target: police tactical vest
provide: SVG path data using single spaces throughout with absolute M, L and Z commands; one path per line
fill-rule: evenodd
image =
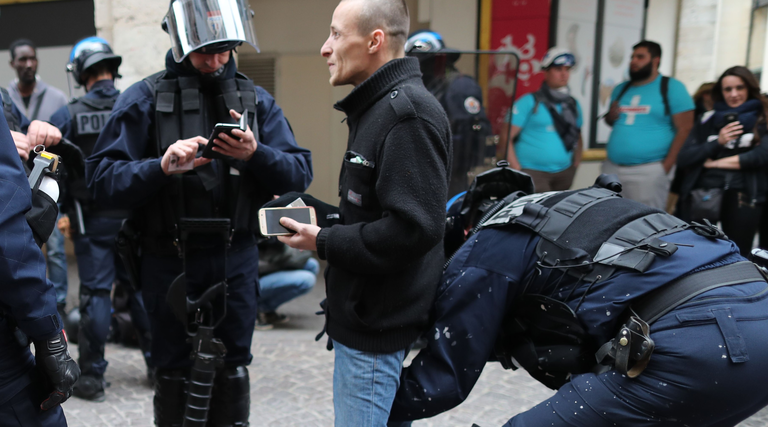
M 248 172 L 243 161 L 228 158 L 215 160 L 208 164 L 182 174 L 174 174 L 172 183 L 164 187 L 149 203 L 139 218 L 138 225 L 144 237 L 175 238 L 178 234 L 178 224 L 181 218 L 230 218 L 232 230 L 236 232 L 255 232 L 258 227 L 257 217 L 260 206 L 273 198 L 260 191 L 255 177 Z M 175 141 L 198 136 L 208 137 L 216 123 L 233 123 L 229 109 L 242 113 L 246 109 L 249 113 L 249 124 L 257 140 L 259 127 L 257 120 L 258 99 L 253 82 L 239 72 L 234 79 L 217 81 L 203 84 L 199 77 L 165 78 L 166 72 L 162 71 L 143 80 L 154 95 L 155 105 L 154 130 L 149 132 L 156 142 L 147 157 L 161 157 Z
M 9 128 L 12 131 L 21 132 L 21 119 L 14 115 L 12 108 L 13 104 L 11 97 L 6 88 L 0 87 L 0 95 L 2 98 L 3 112 Z
M 92 152 L 100 133 L 103 129 L 111 113 L 113 107 L 117 99 L 117 95 L 116 97 L 105 99 L 99 99 L 82 97 L 70 102 L 67 106 L 71 119 L 71 125 L 74 136 L 72 142 L 79 146 L 86 158 L 92 154 Z
M 585 190 L 564 192 L 551 192 L 525 196 L 506 205 L 483 224 L 482 228 L 515 225 L 532 231 L 541 237 L 536 249 L 539 266 L 525 283 L 525 289 L 506 320 L 496 344 L 496 355 L 505 368 L 515 368 L 512 358 L 535 378 L 554 390 L 567 382 L 571 374 L 588 372 L 596 366 L 595 354 L 601 341 L 593 341 L 577 317 L 576 312 L 592 286 L 611 277 L 617 268 L 644 273 L 657 257 L 667 257 L 676 252 L 677 246 L 671 243 L 662 242 L 658 238 L 689 228 L 688 224 L 673 216 L 620 197 L 618 193 L 597 186 Z M 542 274 L 540 269 L 553 269 L 546 280 L 561 278 L 564 287 L 573 284 L 574 288 L 585 282 L 589 284 L 574 312 L 566 303 L 568 298 L 560 301 L 553 298 L 558 286 L 553 289 L 546 283 L 533 285 L 532 281 Z

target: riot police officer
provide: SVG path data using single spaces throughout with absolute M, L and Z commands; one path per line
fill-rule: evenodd
M 432 416 L 456 406 L 467 397 L 489 357 L 498 359 L 505 368 L 524 368 L 532 376 L 557 392 L 539 405 L 510 419 L 506 426 L 733 426 L 768 404 L 768 292 L 765 276 L 755 265 L 741 257 L 737 247 L 712 225 L 688 224 L 668 214 L 620 197 L 616 181 L 600 181 L 600 186 L 574 191 L 525 195 L 532 192 L 530 177 L 518 172 L 527 192 L 512 193 L 481 219 L 480 230 L 459 249 L 444 274 L 436 296 L 433 328 L 428 345 L 401 374 L 401 385 L 389 419 L 394 422 Z
M 12 139 L 6 122 L 0 122 L 0 200 L 3 204 L 3 210 L 0 214 L 0 232 L 4 233 L 0 251 L 0 280 L 4 281 L 5 289 L 0 290 L 0 390 L 0 426 L 66 426 L 66 420 L 59 404 L 71 395 L 73 385 L 79 375 L 79 369 L 68 353 L 66 340 L 56 308 L 56 300 L 53 286 L 45 277 L 45 261 L 36 241 L 40 244 L 48 238 L 36 238 L 25 216 L 32 205 L 31 189 Z M 48 235 L 55 222 L 55 210 L 54 215 L 47 218 L 50 223 Z M 35 356 L 29 349 L 30 339 L 35 346 Z M 55 209 L 56 205 L 51 200 L 50 207 Z
M 115 251 L 115 238 L 124 220 L 130 216 L 130 211 L 100 206 L 94 202 L 86 185 L 84 172 L 76 172 L 70 167 L 67 172 L 66 209 L 71 222 L 70 226 L 77 259 L 80 282 L 79 324 L 77 338 L 80 366 L 82 375 L 75 389 L 74 395 L 87 400 L 102 401 L 106 398 L 104 376 L 108 362 L 104 359 L 104 350 L 110 326 L 112 306 L 110 295 L 114 283 L 131 291 L 130 308 L 132 321 L 137 331 L 141 348 L 144 354 L 151 380 L 152 369 L 149 348 L 150 343 L 149 324 L 140 294 L 128 288 L 129 283 L 123 267 Z M 67 69 L 78 85 L 85 87 L 86 95 L 73 100 L 53 114 L 50 121 L 62 131 L 63 136 L 78 146 L 85 157 L 90 156 L 100 132 L 104 127 L 119 93 L 114 84 L 122 58 L 114 54 L 107 41 L 98 37 L 88 37 L 75 44 L 70 54 Z
M 173 0 L 162 26 L 171 36 L 172 48 L 166 56 L 166 69 L 135 84 L 120 95 L 87 163 L 86 176 L 99 205 L 123 208 L 137 207 L 133 221 L 139 234 L 141 286 L 152 333 L 151 357 L 157 369 L 155 389 L 155 423 L 159 426 L 186 424 L 191 419 L 187 414 L 196 409 L 192 402 L 185 403 L 185 380 L 200 370 L 190 357 L 190 351 L 197 357 L 207 347 L 215 348 L 208 364 L 223 356 L 223 365 L 216 370 L 212 398 L 190 390 L 189 398 L 205 397 L 196 413 L 196 422 L 216 426 L 248 424 L 249 398 L 248 364 L 251 360 L 250 348 L 256 317 L 256 294 L 258 287 L 257 212 L 272 196 L 306 189 L 312 178 L 310 151 L 298 148 L 288 123 L 272 96 L 245 76 L 238 73 L 232 52 L 245 41 L 258 49 L 251 21 L 253 13 L 245 0 Z M 234 124 L 247 112 L 245 132 L 236 128 L 207 139 L 217 123 Z M 188 336 L 199 337 L 203 328 L 213 328 L 213 338 L 189 344 Z M 216 158 L 207 158 L 197 153 L 211 147 Z M 180 298 L 180 302 L 166 302 L 167 297 Z M 226 301 L 220 293 L 226 287 Z M 190 380 L 190 387 L 200 383 Z
M 441 36 L 436 32 L 428 30 L 420 30 L 411 34 L 406 42 L 405 53 L 419 59 L 423 82 L 427 88 L 441 104 L 447 115 L 451 125 L 454 149 L 448 197 L 465 191 L 477 170 L 485 165 L 495 156 L 495 142 L 486 142 L 492 135 L 491 124 L 487 117 L 483 103 L 482 90 L 474 78 L 459 71 L 454 65 L 461 55 L 458 51 L 447 48 Z

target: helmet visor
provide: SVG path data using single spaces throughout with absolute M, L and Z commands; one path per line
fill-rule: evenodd
M 253 13 L 244 0 L 176 0 L 171 3 L 170 8 L 162 23 L 170 35 L 173 55 L 176 62 L 182 62 L 191 52 L 208 45 L 226 42 L 245 42 L 251 45 L 258 51 L 258 44 L 252 23 Z

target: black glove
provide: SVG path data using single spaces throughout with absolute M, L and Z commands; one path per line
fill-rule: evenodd
M 41 410 L 47 410 L 56 406 L 67 400 L 72 394 L 74 385 L 80 377 L 80 369 L 77 364 L 71 357 L 67 349 L 67 343 L 65 333 L 62 331 L 59 335 L 51 339 L 43 341 L 35 341 L 35 356 L 37 365 L 45 374 L 52 386 L 52 390 L 48 397 L 41 404 Z

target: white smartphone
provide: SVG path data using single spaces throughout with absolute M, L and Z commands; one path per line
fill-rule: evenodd
M 277 208 L 263 208 L 259 210 L 259 215 L 260 231 L 263 236 L 270 236 L 291 235 L 295 233 L 289 230 L 279 223 L 280 218 L 285 217 L 292 219 L 305 224 L 317 225 L 315 209 L 312 207 L 281 207 Z

